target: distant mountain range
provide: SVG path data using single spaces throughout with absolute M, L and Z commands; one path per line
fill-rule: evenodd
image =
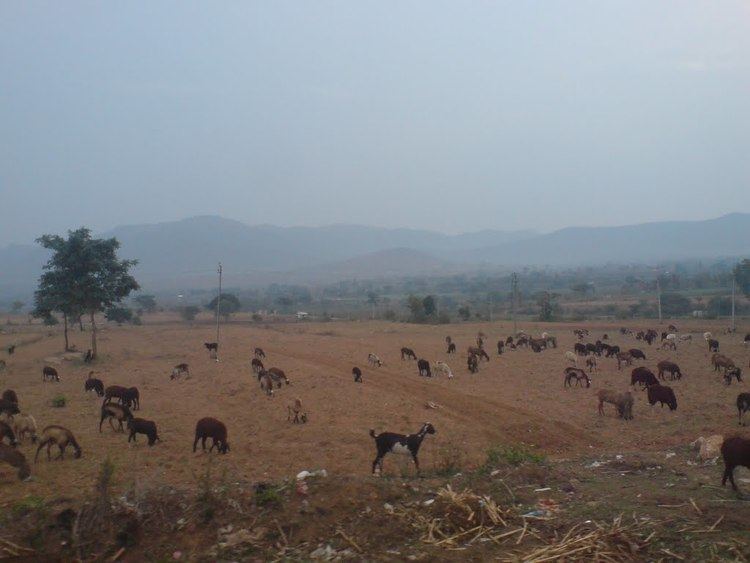
M 556 267 L 613 263 L 650 263 L 654 261 L 750 255 L 750 214 L 735 213 L 707 221 L 660 222 L 618 227 L 583 227 L 567 228 L 548 234 L 540 234 L 530 231 L 483 231 L 458 235 L 449 235 L 423 230 L 377 228 L 352 225 L 338 225 L 326 227 L 281 227 L 266 225 L 253 226 L 215 216 L 200 216 L 173 222 L 119 227 L 99 235 L 116 237 L 122 244 L 121 256 L 140 260 L 135 272 L 145 290 L 152 291 L 208 287 L 215 285 L 216 266 L 220 260 L 224 265 L 228 286 L 263 285 L 270 283 L 323 283 L 352 278 L 363 279 L 465 272 L 481 268 L 506 268 L 522 266 L 549 266 Z M 31 295 L 46 258 L 46 251 L 34 245 L 14 245 L 0 249 L 0 298 Z

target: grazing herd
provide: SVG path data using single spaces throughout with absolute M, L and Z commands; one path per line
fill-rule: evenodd
M 55 459 L 63 460 L 67 449 L 72 448 L 74 458 L 80 458 L 83 450 L 70 430 L 60 425 L 47 425 L 39 434 L 34 416 L 20 411 L 17 393 L 9 388 L 0 397 L 0 460 L 16 468 L 20 479 L 28 479 L 32 472 L 18 446 L 28 439 L 37 446 L 33 462 L 38 462 L 39 453 L 46 447 L 48 461 L 52 461 L 52 448 L 57 447 Z M 137 443 L 138 434 L 145 436 L 149 447 L 161 441 L 155 421 L 134 416 L 133 412 L 141 410 L 141 396 L 137 387 L 106 385 L 91 370 L 84 382 L 84 391 L 103 399 L 100 410 L 99 433 L 107 420 L 113 432 L 128 433 L 128 442 Z M 594 342 L 588 342 L 590 330 L 574 329 L 577 340 L 572 351 L 564 351 L 564 360 L 570 364 L 563 371 L 563 387 L 590 389 L 602 365 L 615 360 L 618 370 L 637 362 L 647 363 L 647 356 L 641 348 L 622 349 L 612 344 L 607 333 Z M 636 365 L 630 372 L 629 387 L 645 390 L 649 405 L 667 406 L 670 412 L 678 409 L 678 400 L 674 389 L 665 384 L 666 380 L 679 383 L 684 376 L 678 364 L 669 359 L 657 362 L 655 373 L 645 365 Z M 382 473 L 384 458 L 388 453 L 410 455 L 419 474 L 420 470 L 418 454 L 425 437 L 436 432 L 432 424 L 426 421 L 417 433 L 408 435 L 370 430 L 376 449 L 376 456 L 372 463 L 372 474 Z M 207 417 L 196 421 L 193 452 L 197 450 L 198 441 L 205 452 L 207 439 L 212 439 L 207 452 L 229 453 L 230 449 L 226 424 L 215 418 Z M 275 367 L 265 368 L 263 361 L 267 358 L 263 349 L 255 347 L 250 363 L 251 371 L 257 378 L 262 392 L 270 398 L 282 387 L 292 385 L 283 369 Z M 740 437 L 729 437 L 720 446 L 725 465 L 722 484 L 729 480 L 735 491 L 734 470 L 736 466 L 750 466 L 750 440 Z M 497 356 L 503 356 L 506 352 L 526 348 L 535 353 L 557 348 L 557 338 L 545 332 L 537 338 L 522 331 L 497 341 Z M 630 336 L 651 346 L 660 338 L 659 348 L 676 352 L 679 345 L 692 344 L 692 334 L 678 334 L 677 327 L 671 326 L 660 335 L 653 329 L 635 332 L 620 328 L 621 336 Z M 598 403 L 598 414 L 603 416 L 605 403 L 614 406 L 617 416 L 626 421 L 632 419 L 635 396 L 632 390 L 600 389 L 595 392 Z M 732 381 L 742 382 L 742 371 L 733 360 L 719 352 L 720 342 L 707 332 L 703 336 L 710 354 L 710 365 L 721 374 L 726 385 L 731 385 Z M 421 358 L 411 347 L 400 347 L 400 359 L 405 362 L 415 361 L 418 375 L 424 378 L 443 377 L 454 379 L 454 373 L 446 361 Z M 477 374 L 482 363 L 491 361 L 485 347 L 486 335 L 480 332 L 476 338 L 476 344 L 466 347 L 466 365 L 468 373 Z M 287 421 L 293 424 L 304 424 L 309 420 L 299 397 L 287 406 Z M 750 411 L 750 392 L 737 395 L 738 424 L 744 425 L 744 414 Z M 172 368 L 170 380 L 190 379 L 188 363 L 179 363 Z M 60 373 L 50 365 L 42 368 L 42 383 L 61 382 Z M 386 364 L 372 351 L 366 358 L 369 368 L 381 368 Z M 210 357 L 218 361 L 218 343 L 204 342 Z M 456 355 L 456 344 L 449 335 L 445 339 L 447 355 Z M 351 372 L 355 383 L 363 383 L 363 371 L 355 365 Z M 743 342 L 750 347 L 750 333 Z M 7 350 L 9 355 L 16 351 L 13 345 Z

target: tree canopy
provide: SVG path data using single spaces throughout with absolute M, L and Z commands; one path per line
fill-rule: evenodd
M 221 295 L 221 299 L 219 307 L 219 314 L 226 319 L 232 314 L 240 310 L 241 304 L 237 296 L 228 293 Z M 208 310 L 215 311 L 217 306 L 217 301 L 220 296 L 216 296 L 209 304 L 205 305 Z
M 735 267 L 733 273 L 738 286 L 745 296 L 750 297 L 750 259 L 745 259 Z
M 69 231 L 67 239 L 57 235 L 44 235 L 37 240 L 38 244 L 54 252 L 44 268 L 35 297 L 35 315 L 44 318 L 51 316 L 53 311 L 61 312 L 65 318 L 66 348 L 67 344 L 67 321 L 85 314 L 89 315 L 92 327 L 91 351 L 95 358 L 97 350 L 95 315 L 109 309 L 123 300 L 133 291 L 139 289 L 138 283 L 129 271 L 138 261 L 118 259 L 117 254 L 120 245 L 117 239 L 93 239 L 88 228 L 80 228 L 74 231 Z

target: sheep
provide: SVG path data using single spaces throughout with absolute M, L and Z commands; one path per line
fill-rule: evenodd
M 710 352 L 718 352 L 719 350 L 719 344 L 718 340 L 713 339 L 709 339 L 708 341 L 707 339 L 709 353 Z
M 597 370 L 597 363 L 596 358 L 592 357 L 588 357 L 586 360 L 586 365 L 589 370 L 589 371 L 593 372 L 593 371 Z
M 412 349 L 406 347 L 402 347 L 400 351 L 402 361 L 405 360 L 410 359 L 417 360 L 417 356 L 416 355 Z
M 287 420 L 295 424 L 306 423 L 307 421 L 307 413 L 302 412 L 302 403 L 300 398 L 296 398 L 293 405 L 287 405 L 288 413 L 288 418 Z
M 372 366 L 373 367 L 378 366 L 376 367 L 380 367 L 384 364 L 383 363 L 379 358 L 378 356 L 373 353 L 369 353 L 368 356 L 368 364 Z
M 582 369 L 578 368 L 571 367 L 567 367 L 564 371 L 564 387 L 567 386 L 572 387 L 572 380 L 575 379 L 577 386 L 581 385 L 581 381 L 585 382 L 587 388 L 591 386 L 591 381 L 589 377 Z
M 429 362 L 424 359 L 419 359 L 417 363 L 419 375 L 425 377 L 432 377 L 432 375 Z
M 127 422 L 127 427 L 130 432 L 128 439 L 128 442 L 132 441 L 136 443 L 136 434 L 140 433 L 146 435 L 148 439 L 148 445 L 153 446 L 156 441 L 161 441 L 158 435 L 155 422 L 139 418 L 130 418 Z
M 658 381 L 653 373 L 648 369 L 648 368 L 640 366 L 632 370 L 631 377 L 631 386 L 633 386 L 637 383 L 640 383 L 642 389 L 654 385 L 658 385 Z
M 441 361 L 437 361 L 434 365 L 434 370 L 437 374 L 441 374 L 445 376 L 450 379 L 454 377 L 451 369 L 446 363 Z
M 15 433 L 9 424 L 5 423 L 7 422 L 0 421 L 0 443 L 2 443 L 3 439 L 7 437 L 9 440 L 11 446 L 15 446 L 18 444 Z
M 704 332 L 703 335 L 704 340 L 707 342 L 711 339 L 713 338 L 713 336 L 711 332 Z
M 676 352 L 677 348 L 675 341 L 671 340 L 665 340 L 661 345 L 661 350 L 665 350 L 669 349 Z
M 352 368 L 352 374 L 354 378 L 354 382 L 360 383 L 364 382 L 362 380 L 362 373 L 361 369 L 356 366 Z
M 193 452 L 195 453 L 198 441 L 201 440 L 202 444 L 202 448 L 205 452 L 207 438 L 212 438 L 212 442 L 209 453 L 217 446 L 218 453 L 225 454 L 231 450 L 227 438 L 227 427 L 220 421 L 211 417 L 201 418 L 196 424 L 195 431 L 195 437 L 193 447 Z
M 46 382 L 47 381 L 53 381 L 60 382 L 60 378 L 56 369 L 50 366 L 44 366 L 42 372 L 42 381 Z
M 582 343 L 575 343 L 574 346 L 574 351 L 577 355 L 581 356 L 585 356 L 588 355 L 588 351 L 586 345 Z
M 252 358 L 251 363 L 252 370 L 256 375 L 258 374 L 265 369 L 263 364 L 261 360 L 257 358 Z
M 571 362 L 574 366 L 577 366 L 577 355 L 570 351 L 566 351 L 564 355 L 567 361 Z
M 109 422 L 113 430 L 123 432 L 123 421 L 127 421 L 133 418 L 133 416 L 129 408 L 125 405 L 105 402 L 101 408 L 101 417 L 99 427 L 100 434 L 102 425 L 105 419 L 109 419 Z M 117 420 L 119 424 L 119 428 L 115 429 L 113 422 L 113 420 Z
M 616 345 L 611 345 L 606 351 L 605 357 L 610 357 L 615 356 L 621 352 L 620 347 Z
M 632 419 L 632 409 L 634 401 L 632 394 L 629 392 L 621 393 L 611 390 L 602 389 L 597 392 L 597 395 L 599 402 L 598 409 L 599 415 L 604 415 L 603 404 L 606 403 L 611 403 L 617 408 L 619 417 L 628 420 Z
M 74 448 L 74 458 L 81 458 L 82 451 L 74 436 L 71 431 L 61 426 L 55 425 L 50 425 L 43 429 L 38 449 L 37 448 L 34 460 L 36 464 L 39 453 L 44 446 L 47 446 L 48 461 L 51 461 L 50 449 L 52 445 L 57 445 L 60 451 L 59 455 L 56 459 L 63 460 L 65 450 L 69 444 Z
M 645 355 L 640 349 L 633 348 L 628 350 L 629 353 L 633 359 L 641 359 L 645 361 L 646 360 L 646 356 Z
M 266 358 L 266 355 L 262 348 L 258 347 L 257 346 L 254 350 L 254 355 L 256 359 Z
M 742 371 L 739 367 L 733 367 L 726 370 L 724 374 L 724 378 L 726 385 L 730 385 L 733 377 L 735 377 L 738 383 L 742 381 L 741 375 Z
M 467 358 L 467 365 L 469 372 L 473 373 L 477 373 L 478 371 L 478 359 L 476 355 L 472 354 L 470 354 Z
M 103 383 L 100 379 L 92 377 L 94 372 L 90 372 L 87 379 L 85 380 L 84 387 L 85 392 L 94 391 L 98 397 L 104 397 L 104 387 Z
M 657 384 L 648 386 L 647 395 L 649 404 L 653 406 L 656 402 L 660 402 L 662 409 L 665 404 L 673 411 L 677 409 L 677 401 L 673 389 L 670 387 Z
M 750 411 L 750 393 L 745 392 L 738 394 L 736 401 L 738 412 L 739 425 L 744 426 L 743 421 L 743 413 Z
M 132 405 L 133 410 L 140 410 L 140 399 L 139 390 L 135 387 L 131 387 L 126 390 L 126 394 L 123 398 L 124 404 L 129 407 Z
M 278 368 L 272 367 L 267 370 L 268 374 L 274 383 L 276 382 L 277 388 L 281 388 L 282 382 L 289 386 L 290 381 L 285 374 L 283 370 Z
M 0 399 L 0 414 L 6 413 L 9 417 L 20 413 L 20 411 L 17 403 L 9 401 L 5 399 Z
M 664 374 L 665 372 L 669 372 L 670 376 L 670 380 L 681 379 L 682 375 L 679 366 L 671 361 L 664 360 L 657 363 L 658 373 L 658 377 L 663 380 L 665 379 Z
M 504 346 L 504 342 L 502 339 L 497 342 L 497 351 L 498 355 L 502 355 Z
M 489 363 L 490 359 L 487 353 L 481 348 L 469 347 L 467 351 L 469 355 L 476 355 L 479 359 L 483 359 Z
M 448 343 L 447 354 L 454 354 L 456 351 L 456 344 L 452 342 Z
M 18 479 L 24 481 L 30 477 L 31 473 L 30 467 L 27 462 L 25 456 L 19 451 L 16 448 L 0 443 L 0 461 L 4 461 L 13 467 L 18 468 Z
M 546 336 L 548 337 L 544 338 L 547 344 L 547 347 L 552 348 L 557 348 L 557 340 L 555 336 Z
M 264 370 L 258 374 L 258 378 L 261 388 L 267 396 L 272 397 L 273 395 L 273 380 L 268 372 Z
M 122 386 L 116 385 L 112 385 L 106 387 L 104 394 L 104 404 L 111 402 L 115 398 L 117 398 L 121 404 L 125 404 L 125 399 L 128 395 L 128 389 Z
M 179 378 L 183 373 L 188 379 L 190 376 L 189 369 L 189 365 L 186 363 L 181 363 L 174 366 L 170 375 L 170 380 L 174 380 Z
M 620 370 L 623 363 L 627 365 L 632 365 L 632 355 L 628 352 L 619 352 L 616 354 L 617 364 L 618 370 Z
M 729 358 L 723 355 L 718 353 L 714 353 L 711 358 L 711 362 L 714 367 L 714 371 L 718 371 L 723 368 L 726 372 L 728 369 L 736 367 L 733 361 Z
M 1 398 L 9 402 L 14 403 L 17 405 L 19 403 L 17 395 L 15 391 L 11 389 L 8 389 L 4 391 Z
M 431 423 L 425 422 L 417 434 L 404 435 L 389 432 L 385 432 L 376 435 L 373 429 L 370 430 L 369 434 L 375 441 L 377 454 L 372 464 L 372 474 L 374 475 L 378 467 L 379 472 L 382 476 L 383 467 L 382 463 L 385 455 L 389 453 L 400 454 L 410 454 L 414 462 L 418 476 L 420 472 L 418 457 L 418 453 L 424 438 L 428 434 L 435 434 L 436 430 Z
M 721 447 L 721 451 L 725 467 L 722 480 L 722 485 L 724 487 L 728 478 L 733 489 L 738 492 L 739 491 L 734 480 L 734 469 L 738 466 L 742 466 L 750 468 L 750 440 L 739 436 L 734 436 L 725 439 Z
M 24 441 L 27 434 L 29 434 L 32 443 L 37 443 L 37 425 L 33 416 L 29 414 L 19 414 L 13 418 L 13 429 L 18 441 Z

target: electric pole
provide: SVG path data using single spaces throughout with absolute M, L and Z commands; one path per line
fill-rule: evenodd
M 216 341 L 217 345 L 216 356 L 216 361 L 219 362 L 218 353 L 218 349 L 220 330 L 220 306 L 222 291 L 222 265 L 220 262 L 218 266 L 218 271 L 219 281 L 217 298 L 216 311 Z
M 736 329 L 735 322 L 735 304 L 736 282 L 736 277 L 733 271 L 732 279 L 732 283 L 731 306 L 731 325 L 730 327 L 733 334 Z
M 657 277 L 656 282 L 657 298 L 658 314 L 659 324 L 663 323 L 662 322 L 662 316 L 661 295 L 660 280 L 658 276 Z
M 518 286 L 518 275 L 514 272 L 511 277 L 512 294 L 511 299 L 512 297 L 512 317 L 514 328 L 514 335 L 517 334 L 516 306 Z

